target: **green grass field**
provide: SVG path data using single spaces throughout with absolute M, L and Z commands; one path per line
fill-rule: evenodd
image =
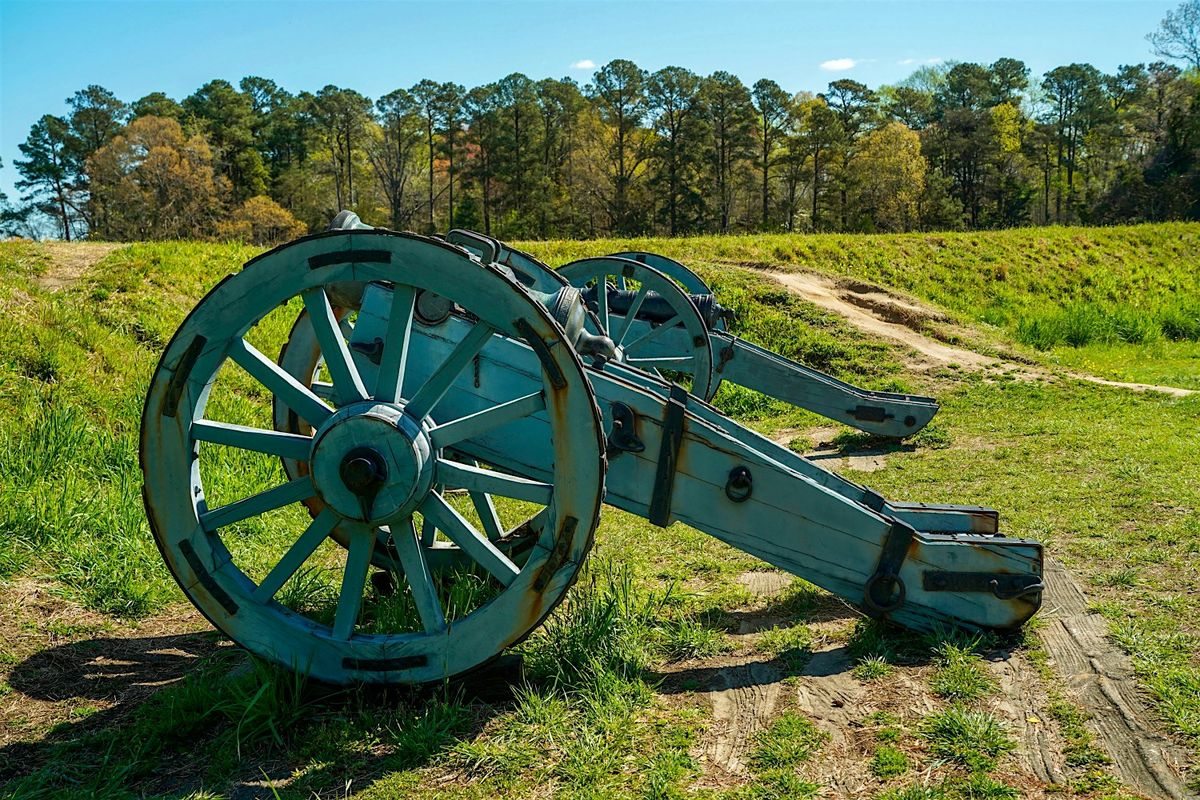
M 49 289 L 54 260 L 34 244 L 2 243 L 0 252 L 0 556 L 0 629 L 0 796 L 640 797 L 759 798 L 829 796 L 831 770 L 861 774 L 866 795 L 887 798 L 1010 798 L 1046 790 L 1021 765 L 1014 729 L 1001 710 L 1002 691 L 984 657 L 1014 646 L 1045 697 L 1038 714 L 1064 744 L 1062 796 L 1129 797 L 1038 642 L 1037 626 L 1019 642 L 905 635 L 862 622 L 840 604 L 799 579 L 768 599 L 750 592 L 745 576 L 768 566 L 681 525 L 663 531 L 621 512 L 606 510 L 589 566 L 566 602 L 519 650 L 524 666 L 514 685 L 486 692 L 457 683 L 419 693 L 328 692 L 251 661 L 204 630 L 166 571 L 144 521 L 137 461 L 138 424 L 144 389 L 162 348 L 184 315 L 209 287 L 258 251 L 241 246 L 186 243 L 134 245 L 115 251 L 65 290 Z M 735 333 L 866 388 L 931 392 L 944 404 L 937 420 L 908 447 L 889 453 L 882 470 L 855 478 L 897 499 L 982 504 L 1000 508 L 1005 533 L 1039 539 L 1082 582 L 1116 643 L 1129 655 L 1162 730 L 1200 749 L 1200 582 L 1200 398 L 1133 392 L 1065 378 L 1065 371 L 1200 389 L 1200 225 L 1174 225 L 901 236 L 761 236 L 519 245 L 553 264 L 636 246 L 691 263 L 740 316 Z M 1028 381 L 953 369 L 911 372 L 907 353 L 786 292 L 758 268 L 809 269 L 887 286 L 934 305 L 1002 350 L 1042 367 L 1050 377 Z M 716 774 L 704 753 L 720 732 L 706 694 L 715 673 L 742 664 L 765 664 L 792 688 L 813 653 L 840 643 L 852 654 L 852 681 L 880 698 L 872 709 L 847 709 L 854 728 L 849 742 L 816 724 L 787 692 L 745 747 L 743 770 Z M 806 442 L 804 432 L 829 423 L 744 389 L 725 386 L 716 404 L 752 428 Z M 120 681 L 123 669 L 173 684 L 118 701 L 52 682 L 72 657 Z M 199 654 L 164 667 L 150 655 L 125 667 L 95 667 L 96 641 L 152 641 L 163 651 Z M 246 527 L 241 545 L 248 560 L 279 551 L 290 522 L 281 515 Z M 234 461 L 219 465 L 221 490 L 239 497 L 272 478 Z M 902 702 L 913 685 L 930 698 L 927 709 Z M 851 448 L 863 439 L 844 431 L 837 440 Z

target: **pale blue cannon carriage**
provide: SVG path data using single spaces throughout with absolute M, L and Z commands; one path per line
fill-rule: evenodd
M 533 631 L 564 597 L 589 552 L 604 502 L 665 527 L 678 520 L 857 604 L 867 613 L 922 632 L 943 626 L 1007 631 L 1021 626 L 1041 605 L 1042 545 L 999 535 L 997 513 L 986 508 L 893 502 L 738 424 L 708 403 L 722 380 L 733 381 L 872 433 L 899 437 L 923 428 L 938 408 L 929 398 L 864 391 L 750 345 L 724 330 L 728 316 L 698 277 L 677 262 L 640 252 L 585 260 L 555 270 L 495 240 L 462 230 L 437 239 L 367 227 L 345 212 L 328 232 L 296 240 L 260 256 L 216 286 L 185 319 L 164 353 L 146 398 L 140 443 L 147 514 L 159 548 L 186 595 L 226 636 L 263 658 L 332 683 L 422 683 L 454 676 L 484 664 Z M 238 499 L 207 502 L 204 477 L 236 456 L 282 463 L 277 483 Z M 245 555 L 245 527 L 259 517 L 282 514 L 295 525 L 269 564 Z M 282 313 L 291 331 L 277 360 L 252 345 Z M 223 375 L 236 364 L 256 388 L 226 399 Z M 299 602 L 298 583 L 329 575 L 323 603 Z M 243 408 L 256 425 L 219 420 L 229 408 Z

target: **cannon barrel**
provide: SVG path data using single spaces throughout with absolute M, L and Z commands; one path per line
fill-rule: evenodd
M 689 294 L 688 296 L 709 329 L 715 328 L 720 320 L 731 322 L 736 318 L 733 310 L 720 304 L 710 292 L 709 294 Z M 656 324 L 666 322 L 677 316 L 675 310 L 659 293 L 652 291 L 647 294 L 637 314 L 636 319 Z M 606 283 L 609 311 L 620 316 L 625 316 L 637 297 L 637 291 L 628 289 L 623 290 Z M 591 286 L 584 290 L 583 295 L 584 302 L 595 312 L 598 305 L 598 286 Z

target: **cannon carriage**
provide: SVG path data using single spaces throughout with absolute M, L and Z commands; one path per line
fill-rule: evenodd
M 533 631 L 563 598 L 586 558 L 604 503 L 663 526 L 683 522 L 859 605 L 867 613 L 919 631 L 948 626 L 1009 631 L 1033 616 L 1041 600 L 1042 548 L 1037 542 L 999 536 L 997 513 L 987 508 L 892 502 L 745 428 L 706 402 L 727 379 L 880 435 L 902 436 L 922 428 L 938 409 L 930 398 L 864 391 L 755 347 L 728 332 L 728 316 L 700 279 L 677 262 L 637 252 L 579 261 L 555 270 L 487 236 L 454 230 L 443 239 L 370 228 L 342 214 L 330 231 L 274 248 L 216 286 L 182 323 L 162 357 L 146 398 L 140 441 L 147 515 L 165 561 L 191 601 L 226 635 L 259 656 L 330 683 L 423 683 L 461 674 L 489 660 Z M 281 464 L 278 483 L 225 503 L 206 500 L 206 471 L 228 451 Z M 237 532 L 242 522 L 290 510 L 294 527 L 270 564 L 243 558 Z M 315 610 L 287 602 L 289 587 L 332 545 L 341 575 L 327 604 Z M 251 344 L 281 313 L 291 320 L 285 346 L 274 359 Z M 224 402 L 218 374 L 234 364 L 256 389 Z M 255 425 L 221 420 L 218 409 L 256 403 Z

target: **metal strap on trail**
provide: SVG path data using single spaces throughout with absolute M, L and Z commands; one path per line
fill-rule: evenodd
M 882 617 L 902 605 L 906 596 L 905 585 L 899 577 L 899 572 L 915 535 L 914 528 L 896 519 L 892 524 L 885 538 L 876 570 L 864 587 L 864 598 L 863 603 L 868 614 L 873 617 Z
M 650 522 L 661 527 L 666 527 L 669 521 L 674 480 L 682 439 L 686 408 L 689 394 L 682 386 L 672 384 L 663 419 L 661 445 L 648 516 Z

